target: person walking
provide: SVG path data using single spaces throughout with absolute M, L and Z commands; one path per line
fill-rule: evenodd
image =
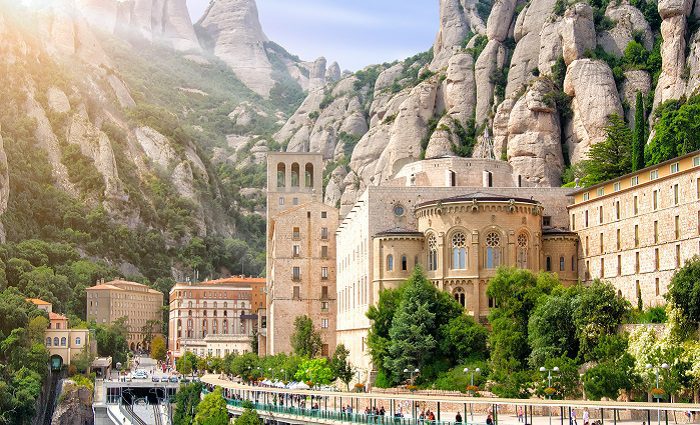
M 462 417 L 460 413 L 461 412 L 457 412 L 455 419 L 455 423 L 457 424 L 461 424 L 462 422 Z
M 486 425 L 494 425 L 494 423 L 492 415 L 489 413 L 486 419 Z
M 524 424 L 524 417 L 523 410 L 522 406 L 518 406 L 517 412 L 518 422 L 523 422 Z
M 590 419 L 590 415 L 587 407 L 585 407 L 583 413 L 583 424 L 586 425 L 590 425 L 589 423 Z

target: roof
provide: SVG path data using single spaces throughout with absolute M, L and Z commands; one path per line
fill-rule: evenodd
M 68 318 L 67 317 L 60 314 L 55 313 L 51 312 L 50 314 L 49 312 L 49 319 L 52 320 L 68 320 Z
M 34 304 L 35 305 L 53 305 L 50 303 L 37 298 L 26 298 L 26 302 L 27 301 Z
M 99 284 L 92 287 L 89 287 L 85 289 L 87 290 L 116 290 L 123 291 L 124 289 L 108 284 Z
M 577 233 L 564 228 L 554 227 L 543 227 L 542 231 L 543 235 L 550 235 L 565 234 L 569 234 L 576 235 Z
M 389 236 L 395 235 L 398 236 L 425 236 L 421 232 L 400 227 L 396 227 L 391 229 L 379 232 L 374 237 Z
M 146 285 L 136 282 L 129 281 L 123 280 L 115 280 L 105 283 L 101 283 L 94 286 L 86 288 L 86 290 L 107 290 L 126 291 L 130 289 L 118 286 L 118 285 L 122 285 L 146 289 L 146 292 L 153 294 L 162 294 L 161 292 L 157 291 Z
M 108 358 L 97 358 L 92 362 L 91 366 L 94 367 L 110 367 L 112 362 L 112 358 L 110 357 L 106 357 Z
M 475 200 L 485 202 L 489 201 L 494 202 L 508 202 L 511 200 L 517 202 L 534 204 L 538 204 L 539 202 L 533 199 L 498 195 L 481 192 L 476 192 L 448 198 L 429 201 L 418 204 L 416 207 L 422 207 L 439 203 L 469 202 Z
M 242 276 L 229 276 L 231 277 L 217 279 L 213 280 L 209 280 L 198 282 L 178 282 L 174 287 L 173 285 L 173 289 L 177 286 L 196 287 L 224 285 L 230 284 L 249 285 L 253 285 L 258 284 L 262 285 L 266 284 L 266 279 L 262 278 Z
M 577 188 L 571 195 L 576 195 L 599 187 L 604 186 L 612 182 L 618 181 L 648 172 L 657 168 L 677 162 L 683 159 L 695 156 L 700 154 L 700 149 L 692 152 L 682 155 L 676 157 L 644 168 L 624 175 L 589 186 Z

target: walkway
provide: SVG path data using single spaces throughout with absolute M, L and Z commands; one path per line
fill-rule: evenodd
M 418 425 L 428 424 L 453 425 L 458 411 L 464 420 L 456 424 L 484 424 L 488 413 L 493 411 L 496 424 L 505 425 L 524 423 L 538 425 L 570 425 L 569 408 L 577 411 L 578 423 L 582 425 L 583 407 L 589 408 L 592 423 L 595 419 L 602 422 L 633 424 L 650 423 L 687 423 L 686 417 L 681 413 L 689 410 L 700 411 L 700 404 L 607 402 L 528 399 L 506 399 L 458 396 L 439 396 L 411 394 L 361 393 L 305 391 L 260 387 L 237 384 L 214 375 L 207 375 L 201 380 L 208 385 L 222 387 L 230 410 L 237 413 L 241 411 L 242 400 L 253 400 L 256 410 L 267 418 L 280 420 L 280 416 L 304 423 L 348 423 Z M 420 411 L 433 410 L 436 420 L 431 422 L 419 419 Z M 363 414 L 367 406 L 371 409 L 384 407 L 386 414 L 382 416 Z M 524 409 L 524 416 L 519 419 L 514 413 L 518 406 Z M 342 412 L 341 407 L 352 406 L 352 413 Z M 308 408 L 315 404 L 319 407 L 315 409 Z

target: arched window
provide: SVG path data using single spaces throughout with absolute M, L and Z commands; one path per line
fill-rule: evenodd
M 467 260 L 466 235 L 462 232 L 458 232 L 453 235 L 451 240 L 452 244 L 452 269 L 467 269 Z
M 204 310 L 203 312 L 203 316 L 206 317 L 207 315 L 207 310 Z
M 217 309 L 217 304 L 219 304 L 215 301 L 214 300 L 213 307 L 215 309 Z
M 53 345 L 55 346 L 59 346 L 59 339 L 58 337 L 54 337 L 53 341 Z
M 564 271 L 565 269 L 565 261 L 563 256 L 560 257 L 559 265 L 560 271 Z
M 80 337 L 76 337 L 75 340 L 75 342 L 76 346 L 81 345 L 81 339 Z
M 227 334 L 229 333 L 228 320 L 226 319 L 224 319 L 222 324 L 223 324 L 222 330 L 223 328 L 223 334 Z
M 189 310 L 188 312 L 188 316 L 192 316 L 192 310 Z
M 224 310 L 223 312 L 223 316 L 226 317 L 227 317 L 227 310 Z
M 208 324 L 206 319 L 203 319 L 202 324 L 202 337 L 206 337 L 208 332 Z
M 217 310 L 214 310 L 213 315 L 215 317 L 217 317 Z
M 188 308 L 192 308 L 192 301 L 188 301 Z
M 46 340 L 46 346 L 51 346 L 51 337 L 47 337 Z
M 207 309 L 205 308 L 207 308 L 207 303 L 205 300 L 203 303 L 203 308 Z
M 179 339 L 182 335 L 182 332 L 181 327 L 182 329 L 182 324 L 180 319 L 178 319 L 177 324 L 177 336 Z
M 284 163 L 278 163 L 277 168 L 277 187 L 285 187 L 286 185 L 286 167 Z
M 305 165 L 305 175 L 304 173 L 305 179 L 305 187 L 309 188 L 313 187 L 313 166 L 310 162 Z
M 67 341 L 66 337 L 62 337 L 61 340 L 61 346 L 65 346 L 67 345 Z
M 212 325 L 212 334 L 217 335 L 218 333 L 218 322 L 217 320 L 213 320 Z
M 548 271 L 548 272 L 552 270 L 551 261 L 551 257 L 547 256 L 546 259 L 546 271 Z
M 294 187 L 299 187 L 300 168 L 298 163 L 293 163 L 291 167 L 291 186 Z
M 528 260 L 529 238 L 525 233 L 521 233 L 517 238 L 517 267 L 523 269 L 528 269 Z
M 405 255 L 404 254 L 401 258 L 401 270 L 403 271 L 407 271 L 408 267 L 407 256 Z
M 393 266 L 394 268 L 393 261 L 393 255 L 389 254 L 387 257 L 386 262 L 386 270 L 389 271 L 393 271 Z
M 428 270 L 433 271 L 437 270 L 438 264 L 437 238 L 433 235 L 428 236 Z
M 227 306 L 227 302 L 224 302 L 223 307 L 225 309 L 227 309 L 228 305 Z
M 486 245 L 486 268 L 491 269 L 498 268 L 501 263 L 501 237 L 499 233 L 495 232 L 491 232 L 486 235 L 485 243 Z
M 460 287 L 457 287 L 454 292 L 454 296 L 455 300 L 457 300 L 464 309 L 466 306 L 466 299 L 464 289 Z

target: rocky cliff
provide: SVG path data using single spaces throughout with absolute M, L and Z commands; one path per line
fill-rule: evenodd
M 552 186 L 562 185 L 562 173 L 568 166 L 586 158 L 590 146 L 604 139 L 610 114 L 622 116 L 633 126 L 636 93 L 643 93 L 651 125 L 654 119 L 650 110 L 665 101 L 695 94 L 700 85 L 699 70 L 700 32 L 696 23 L 700 16 L 700 1 L 684 0 L 617 0 L 526 0 L 495 0 L 485 12 L 485 4 L 468 0 L 440 0 L 440 28 L 433 47 L 429 53 L 387 66 L 371 67 L 311 94 L 275 136 L 289 151 L 322 151 L 329 162 L 326 202 L 350 206 L 365 186 L 380 184 L 409 161 L 445 155 L 488 157 L 510 162 L 527 185 Z M 361 78 L 375 71 L 376 78 L 369 80 Z
M 73 381 L 68 379 L 63 381 L 62 390 L 51 421 L 51 425 L 82 425 L 94 423 L 94 414 L 92 408 L 92 389 L 77 384 Z

